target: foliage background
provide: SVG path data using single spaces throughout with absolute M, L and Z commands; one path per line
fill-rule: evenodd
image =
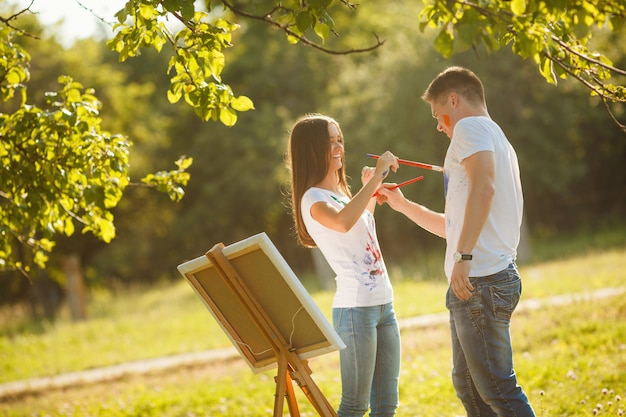
M 58 74 L 69 74 L 84 85 L 94 87 L 103 104 L 102 115 L 104 129 L 127 134 L 134 143 L 131 163 L 133 180 L 168 165 L 182 154 L 195 158 L 184 200 L 174 205 L 165 196 L 142 187 L 129 187 L 115 213 L 117 238 L 107 246 L 89 235 L 76 235 L 59 241 L 46 275 L 62 288 L 65 278 L 58 272 L 61 255 L 79 253 L 89 286 L 116 289 L 129 284 L 147 284 L 180 279 L 175 268 L 181 262 L 203 254 L 216 242 L 228 244 L 264 230 L 299 275 L 313 269 L 311 252 L 296 245 L 286 195 L 288 174 L 283 164 L 289 125 L 302 113 L 321 111 L 338 119 L 345 135 L 348 173 L 353 175 L 352 187 L 358 189 L 360 167 L 371 162 L 364 155 L 389 150 L 404 158 L 442 165 L 448 139 L 437 131 L 427 105 L 419 98 L 430 80 L 448 65 L 459 64 L 472 68 L 484 82 L 491 116 L 502 126 L 519 154 L 525 195 L 526 223 L 532 242 L 581 226 L 595 228 L 611 224 L 626 213 L 626 139 L 606 114 L 601 104 L 573 82 L 547 85 L 534 66 L 505 49 L 490 55 L 479 48 L 445 59 L 433 50 L 433 33 L 421 33 L 417 23 L 421 6 L 407 0 L 358 7 L 352 16 L 340 15 L 334 23 L 341 37 L 328 39 L 328 48 L 346 49 L 373 43 L 375 32 L 386 43 L 371 54 L 327 55 L 303 45 L 289 45 L 282 34 L 254 21 L 246 22 L 234 34 L 237 47 L 226 51 L 227 67 L 223 75 L 235 91 L 245 92 L 255 103 L 256 110 L 240 114 L 237 124 L 230 128 L 211 122 L 203 122 L 184 104 L 171 105 L 167 100 L 166 58 L 152 51 L 121 63 L 101 40 L 84 40 L 64 49 L 55 37 L 22 39 L 32 56 L 29 98 L 43 101 L 43 92 L 55 89 Z M 443 243 L 384 206 L 377 210 L 379 237 L 388 263 L 433 261 L 438 269 Z M 435 209 L 443 209 L 443 181 L 440 174 L 425 172 L 426 180 L 406 188 L 406 195 Z M 30 284 L 17 275 L 3 274 L 0 278 L 0 299 L 7 304 L 27 297 L 33 292 Z M 618 67 L 626 66 L 624 33 L 598 33 L 595 42 L 609 52 Z M 412 177 L 416 173 L 405 167 L 391 179 L 399 181 Z M 42 33 L 35 17 L 29 16 L 31 32 Z M 0 111 L 10 111 L 11 103 L 0 104 Z M 625 110 L 617 106 L 618 116 Z

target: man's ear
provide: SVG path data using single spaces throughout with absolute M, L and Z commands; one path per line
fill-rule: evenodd
M 450 103 L 454 108 L 458 104 L 459 100 L 457 93 L 453 92 L 451 92 L 449 98 Z

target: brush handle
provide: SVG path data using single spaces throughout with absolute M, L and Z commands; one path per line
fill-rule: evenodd
M 398 188 L 403 187 L 414 182 L 416 182 L 421 180 L 425 177 L 421 176 L 420 176 L 415 178 L 414 178 L 395 185 L 390 187 L 387 187 L 387 189 L 392 190 L 394 190 Z M 375 197 L 379 195 L 376 191 L 373 195 L 373 197 Z
M 423 176 L 419 176 L 419 177 L 414 178 L 403 182 L 396 185 L 392 187 L 390 187 L 390 189 L 394 189 L 399 188 L 412 183 L 415 182 L 422 180 L 424 178 Z
M 418 162 L 401 159 L 398 159 L 398 163 L 401 164 L 435 171 L 439 172 L 443 172 L 443 167 L 435 165 Z M 377 159 L 380 157 L 377 155 L 371 154 L 367 154 L 367 156 L 371 158 Z

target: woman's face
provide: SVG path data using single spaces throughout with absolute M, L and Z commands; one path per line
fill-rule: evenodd
M 328 123 L 328 131 L 330 139 L 330 158 L 329 169 L 331 172 L 335 172 L 341 168 L 343 163 L 343 157 L 344 151 L 343 138 L 341 134 L 337 125 L 333 123 Z

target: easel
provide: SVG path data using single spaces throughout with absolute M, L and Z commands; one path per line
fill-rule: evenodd
M 306 361 L 299 358 L 294 349 L 281 334 L 247 287 L 230 262 L 222 252 L 224 247 L 223 243 L 219 243 L 206 253 L 206 256 L 220 275 L 224 278 L 233 292 L 245 307 L 251 321 L 255 324 L 274 351 L 277 359 L 278 369 L 277 376 L 275 377 L 276 387 L 273 417 L 283 417 L 284 401 L 286 397 L 290 416 L 295 417 L 300 417 L 298 406 L 293 387 L 293 381 L 296 381 L 311 404 L 322 417 L 337 417 L 336 412 L 322 393 L 311 377 L 311 371 Z

